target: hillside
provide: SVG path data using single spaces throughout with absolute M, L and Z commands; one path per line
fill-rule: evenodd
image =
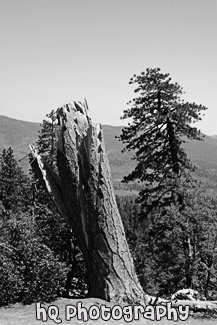
M 26 122 L 10 118 L 4 116 L 0 116 L 0 153 L 4 148 L 6 149 L 11 146 L 15 153 L 15 158 L 20 159 L 28 153 L 29 149 L 29 143 L 35 143 L 40 129 L 40 124 L 38 123 Z M 122 126 L 116 127 L 114 126 L 104 125 L 103 128 L 106 147 L 111 166 L 112 174 L 114 180 L 119 180 L 133 169 L 134 163 L 131 159 L 132 154 L 128 152 L 124 154 L 120 152 L 123 148 L 123 144 L 114 137 L 117 136 L 121 133 Z M 214 137 L 205 136 L 204 141 L 188 141 L 184 146 L 189 157 L 195 165 L 203 169 L 209 171 L 213 171 L 217 170 L 217 139 Z M 28 160 L 26 159 L 21 161 L 21 165 L 28 171 Z
M 33 144 L 36 142 L 40 128 L 40 123 L 27 122 L 14 119 L 4 116 L 0 115 L 0 153 L 3 149 L 7 149 L 11 146 L 14 150 L 15 156 L 18 160 L 24 157 L 29 151 L 29 143 Z M 119 135 L 122 127 L 116 127 L 105 125 L 103 127 L 104 135 L 107 151 L 111 166 L 112 171 L 112 175 L 114 179 L 120 179 L 127 173 L 131 171 L 133 167 L 133 163 L 130 158 L 131 154 L 128 153 L 122 154 L 121 151 L 123 147 L 122 143 L 115 138 L 115 136 Z M 24 159 L 19 163 L 27 172 L 28 168 L 28 159 Z
M 9 147 L 13 148 L 15 155 L 16 159 L 20 159 L 28 153 L 29 149 L 29 144 L 32 143 L 34 144 L 36 140 L 38 135 L 38 131 L 40 130 L 40 123 L 27 122 L 14 119 L 4 116 L 0 115 L 0 153 L 4 149 L 8 149 Z M 28 170 L 28 160 L 23 160 L 21 166 Z
M 189 157 L 195 165 L 205 170 L 217 170 L 217 139 L 214 138 L 209 136 L 204 135 L 204 140 L 202 141 L 198 141 L 192 140 L 183 145 Z

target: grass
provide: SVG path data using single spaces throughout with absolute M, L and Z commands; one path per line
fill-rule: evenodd
M 39 325 L 44 324 L 48 325 L 55 324 L 55 322 L 49 319 L 46 323 L 41 320 L 36 320 L 36 309 L 35 304 L 24 306 L 20 304 L 16 304 L 12 306 L 5 308 L 0 308 L 0 325 Z M 62 320 L 61 325 L 71 324 L 78 325 L 84 323 L 84 324 L 93 325 L 96 323 L 99 325 L 104 324 L 110 325 L 116 324 L 121 325 L 128 324 L 123 319 L 118 321 L 116 320 L 104 321 L 100 318 L 98 321 L 90 320 L 86 322 L 80 321 L 74 318 L 69 321 L 65 321 L 65 305 L 76 305 L 77 302 L 82 301 L 82 306 L 88 308 L 92 305 L 99 305 L 105 302 L 101 301 L 103 300 L 92 298 L 87 299 L 60 299 L 52 303 L 41 305 L 47 308 L 51 305 L 57 306 L 59 310 L 59 316 Z M 142 318 L 138 321 L 134 321 L 129 324 L 144 325 L 170 325 L 175 324 L 182 325 L 180 324 L 197 325 L 216 325 L 217 321 L 216 319 L 194 319 L 190 317 L 187 321 L 183 321 L 179 320 L 178 322 L 168 321 L 165 317 L 160 321 L 156 321 L 146 320 Z M 112 306 L 111 304 L 107 303 L 107 306 Z

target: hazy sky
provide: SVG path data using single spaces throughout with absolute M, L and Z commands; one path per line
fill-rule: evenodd
M 160 67 L 164 73 L 170 73 L 172 80 L 177 82 L 184 88 L 186 100 L 205 105 L 208 109 L 202 123 L 198 124 L 203 132 L 210 135 L 217 134 L 217 26 L 217 0 L 4 0 L 0 0 L 0 114 L 23 120 L 41 122 L 47 113 L 73 100 L 81 100 L 86 97 L 90 108 L 93 120 L 104 124 L 119 125 L 124 124 L 119 118 L 127 107 L 126 103 L 134 96 L 134 86 L 128 83 L 133 74 L 138 74 L 148 68 Z

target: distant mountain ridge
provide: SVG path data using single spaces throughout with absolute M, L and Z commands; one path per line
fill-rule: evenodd
M 7 149 L 11 146 L 14 152 L 16 159 L 20 159 L 26 155 L 29 151 L 29 144 L 32 143 L 34 144 L 36 141 L 38 136 L 38 132 L 41 128 L 39 123 L 27 122 L 15 119 L 0 115 L 0 153 L 3 149 Z M 24 160 L 21 165 L 26 169 L 28 169 L 28 160 Z
M 4 148 L 6 149 L 11 146 L 13 148 L 16 158 L 20 159 L 29 153 L 29 144 L 37 142 L 38 132 L 41 128 L 39 123 L 21 121 L 0 115 L 0 153 Z M 103 125 L 103 130 L 106 148 L 111 166 L 112 174 L 114 180 L 120 180 L 123 176 L 128 174 L 133 168 L 135 162 L 131 160 L 132 154 L 131 152 L 122 153 L 123 146 L 122 142 L 119 141 L 114 137 L 120 135 L 122 127 L 120 126 L 115 126 Z M 211 136 L 205 136 L 203 141 L 188 140 L 188 143 L 184 144 L 184 147 L 189 157 L 193 163 L 205 170 L 217 170 L 217 136 L 209 137 Z M 24 159 L 21 163 L 26 170 L 28 169 L 28 160 Z

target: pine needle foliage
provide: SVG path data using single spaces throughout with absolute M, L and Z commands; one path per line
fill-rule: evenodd
M 168 73 L 164 75 L 159 68 L 148 69 L 139 75 L 135 75 L 131 78 L 129 83 L 137 85 L 134 92 L 138 95 L 128 103 L 130 107 L 124 111 L 122 119 L 130 118 L 131 122 L 127 126 L 123 128 L 122 133 L 119 138 L 126 146 L 124 150 L 133 151 L 134 153 L 133 159 L 137 161 L 136 167 L 128 176 L 124 177 L 124 182 L 128 182 L 136 180 L 144 184 L 144 189 L 140 191 L 139 200 L 143 205 L 149 208 L 167 206 L 173 203 L 182 206 L 184 201 L 184 187 L 189 187 L 189 183 L 193 183 L 191 172 L 195 169 L 181 145 L 188 139 L 202 140 L 203 137 L 198 129 L 193 124 L 201 119 L 201 115 L 207 108 L 204 106 L 193 103 L 186 102 L 182 99 L 183 89 L 177 83 L 173 83 Z

